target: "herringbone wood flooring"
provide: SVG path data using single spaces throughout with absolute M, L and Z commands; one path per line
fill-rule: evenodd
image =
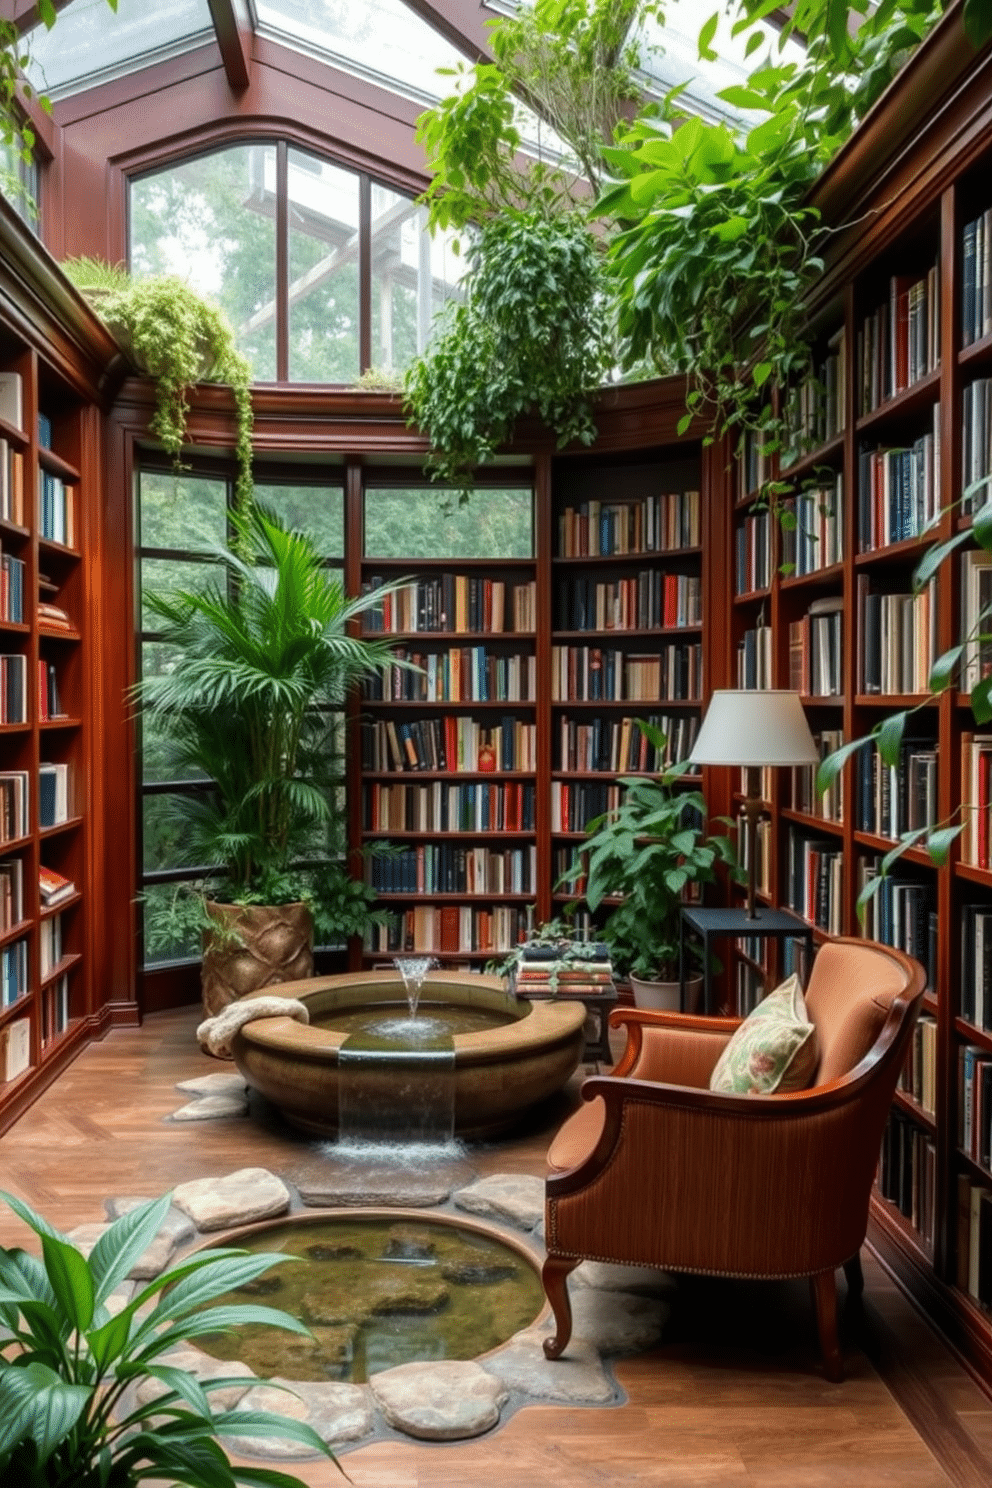
M 358 1488 L 492 1488 L 492 1484 L 599 1488 L 603 1485 L 667 1485 L 671 1488 L 789 1488 L 801 1484 L 817 1488 L 986 1488 L 992 1480 L 992 1406 L 868 1254 L 865 1319 L 856 1336 L 849 1324 L 844 1341 L 847 1380 L 838 1387 L 820 1376 L 813 1317 L 805 1285 L 746 1286 L 700 1279 L 681 1280 L 664 1344 L 654 1351 L 616 1366 L 628 1403 L 612 1410 L 526 1407 L 493 1433 L 477 1441 L 443 1446 L 386 1440 L 346 1453 L 341 1461 Z M 274 1122 L 252 1118 L 179 1126 L 164 1121 L 183 1099 L 175 1090 L 177 1080 L 219 1068 L 198 1052 L 193 1037 L 197 1011 L 152 1015 L 139 1030 L 118 1031 L 88 1049 L 0 1142 L 0 1185 L 24 1198 L 64 1229 L 103 1217 L 103 1200 L 110 1195 L 154 1195 L 184 1179 L 260 1164 L 290 1177 L 320 1157 Z M 469 1162 L 478 1173 L 510 1170 L 541 1174 L 549 1135 L 574 1097 L 572 1090 L 537 1132 L 470 1152 Z M 330 1465 L 308 1463 L 295 1470 L 313 1488 L 343 1481 Z M 25 1231 L 7 1210 L 0 1210 L 0 1244 L 24 1243 Z

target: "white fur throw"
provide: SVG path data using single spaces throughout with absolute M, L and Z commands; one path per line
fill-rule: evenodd
M 270 996 L 232 1002 L 215 1015 L 207 1019 L 198 1026 L 196 1036 L 202 1050 L 221 1058 L 232 1059 L 231 1042 L 236 1032 L 245 1024 L 259 1018 L 282 1016 L 290 1017 L 304 1024 L 309 1024 L 309 1011 L 303 1002 L 293 999 Z

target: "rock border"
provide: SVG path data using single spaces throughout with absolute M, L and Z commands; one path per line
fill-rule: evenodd
M 624 1404 L 625 1398 L 607 1361 L 613 1356 L 639 1352 L 658 1344 L 670 1310 L 667 1298 L 675 1283 L 663 1272 L 585 1262 L 571 1276 L 574 1334 L 563 1359 L 547 1361 L 541 1344 L 552 1326 L 547 1307 L 532 1324 L 490 1353 L 468 1361 L 434 1361 L 403 1364 L 376 1374 L 367 1384 L 259 1379 L 244 1363 L 226 1364 L 186 1344 L 172 1361 L 202 1377 L 243 1372 L 244 1385 L 225 1393 L 225 1408 L 250 1410 L 260 1404 L 306 1421 L 336 1450 L 385 1439 L 451 1442 L 470 1439 L 502 1425 L 526 1404 L 608 1407 Z M 343 1213 L 354 1201 L 313 1206 L 289 1180 L 254 1166 L 214 1178 L 193 1180 L 173 1188 L 173 1205 L 158 1235 L 132 1271 L 134 1283 L 151 1279 L 187 1253 L 230 1231 L 267 1219 Z M 543 1259 L 543 1180 L 529 1175 L 501 1173 L 465 1183 L 438 1202 L 439 1191 L 418 1212 L 464 1216 L 530 1252 L 538 1266 Z M 224 1438 L 236 1455 L 272 1461 L 315 1460 L 314 1454 L 292 1441 L 246 1436 Z M 80 1225 L 68 1237 L 88 1249 L 107 1225 Z M 114 1218 L 143 1200 L 130 1196 L 107 1199 L 106 1213 Z M 401 1213 L 405 1207 L 393 1201 L 362 1206 Z

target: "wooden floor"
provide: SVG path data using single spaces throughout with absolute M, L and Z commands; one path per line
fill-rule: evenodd
M 866 1306 L 863 1324 L 847 1322 L 844 1339 L 847 1380 L 837 1387 L 822 1380 L 806 1285 L 751 1286 L 700 1279 L 681 1280 L 663 1346 L 616 1367 L 628 1401 L 615 1409 L 524 1407 L 496 1431 L 474 1442 L 441 1446 L 389 1439 L 346 1453 L 341 1460 L 356 1488 L 481 1488 L 556 1485 L 567 1488 L 633 1484 L 733 1488 L 939 1488 L 986 1488 L 992 1481 L 992 1406 L 869 1255 L 865 1254 Z M 317 1150 L 270 1121 L 245 1119 L 187 1125 L 163 1122 L 181 1101 L 176 1081 L 219 1068 L 197 1051 L 193 1037 L 196 1010 L 153 1015 L 140 1030 L 116 1032 L 88 1050 L 0 1141 L 0 1185 L 27 1200 L 63 1229 L 103 1218 L 103 1200 L 110 1195 L 155 1195 L 187 1177 L 218 1175 L 246 1165 L 264 1165 L 289 1178 L 320 1161 Z M 548 1137 L 575 1095 L 573 1090 L 536 1133 L 468 1153 L 475 1172 L 514 1171 L 541 1174 Z M 328 1463 L 296 1469 L 311 1488 L 343 1482 Z M 22 1244 L 27 1233 L 7 1210 L 0 1210 L 0 1244 Z

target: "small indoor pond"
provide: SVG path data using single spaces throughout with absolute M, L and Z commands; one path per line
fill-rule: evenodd
M 342 1008 L 316 1014 L 312 1020 L 319 1027 L 361 1036 L 380 1037 L 387 1040 L 403 1039 L 413 1044 L 443 1037 L 494 1029 L 519 1021 L 521 1014 L 518 1006 L 505 1010 L 454 1004 L 424 1003 L 415 1017 L 411 1018 L 406 1007 L 399 1004 L 380 1004 L 373 1007 Z
M 219 1304 L 244 1302 L 248 1297 L 285 1310 L 302 1320 L 314 1335 L 312 1340 L 271 1327 L 247 1326 L 230 1333 L 206 1335 L 197 1342 L 215 1358 L 244 1361 L 261 1377 L 364 1382 L 372 1374 L 407 1362 L 474 1358 L 494 1348 L 534 1321 L 544 1306 L 544 1294 L 536 1266 L 520 1249 L 470 1226 L 395 1216 L 289 1221 L 260 1229 L 233 1242 L 239 1249 L 285 1253 L 294 1257 L 245 1287 L 218 1300 Z

